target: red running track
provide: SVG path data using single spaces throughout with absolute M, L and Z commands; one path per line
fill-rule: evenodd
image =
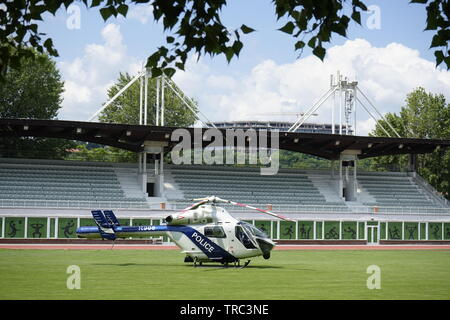
M 100 245 L 84 244 L 82 245 L 76 244 L 0 244 L 0 249 L 30 249 L 51 250 L 55 249 L 64 250 L 142 250 L 179 250 L 178 247 L 171 245 L 125 245 L 121 244 L 115 245 Z M 450 250 L 450 245 L 277 245 L 274 250 Z

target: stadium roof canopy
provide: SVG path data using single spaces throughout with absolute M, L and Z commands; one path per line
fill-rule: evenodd
M 58 138 L 95 143 L 124 149 L 135 152 L 144 151 L 144 142 L 148 141 L 155 142 L 163 142 L 167 144 L 166 150 L 171 150 L 179 141 L 171 141 L 172 132 L 180 128 L 173 127 L 149 126 L 56 120 L 6 119 L 0 119 L 0 137 L 35 137 Z M 331 160 L 338 160 L 341 153 L 346 152 L 357 154 L 359 158 L 365 158 L 386 155 L 431 153 L 438 147 L 445 148 L 450 146 L 450 140 L 398 138 L 374 137 L 313 133 L 279 132 L 279 148 L 286 150 L 308 154 Z M 225 146 L 226 129 L 217 129 L 222 132 L 224 139 L 223 143 Z M 182 128 L 187 130 L 193 135 L 194 128 Z M 211 141 L 203 141 L 203 147 L 208 146 Z M 209 128 L 202 128 L 203 132 Z

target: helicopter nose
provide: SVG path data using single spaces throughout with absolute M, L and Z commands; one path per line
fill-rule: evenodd
M 165 220 L 168 224 L 169 223 L 173 221 L 173 219 L 172 215 L 170 215 L 166 217 Z
M 265 259 L 269 259 L 270 257 L 270 252 L 274 247 L 275 246 L 272 242 L 266 241 L 262 239 L 257 239 L 257 241 L 261 250 L 263 254 L 263 258 Z

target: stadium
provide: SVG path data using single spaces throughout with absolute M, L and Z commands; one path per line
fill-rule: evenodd
M 92 224 L 89 209 L 101 208 L 115 210 L 124 225 L 160 225 L 168 214 L 187 207 L 192 199 L 213 195 L 286 214 L 297 222 L 271 220 L 240 208 L 228 208 L 233 214 L 261 228 L 272 238 L 280 243 L 317 244 L 329 243 L 342 244 L 448 244 L 450 239 L 450 203 L 416 172 L 417 155 L 430 153 L 439 148 L 443 150 L 450 146 L 450 140 L 417 139 L 394 137 L 365 137 L 356 135 L 356 118 L 352 119 L 356 109 L 356 95 L 359 90 L 356 82 L 350 82 L 338 74 L 327 93 L 294 123 L 271 121 L 204 122 L 204 127 L 177 128 L 164 126 L 164 112 L 170 114 L 170 106 L 164 106 L 164 98 L 156 102 L 156 126 L 147 125 L 148 99 L 140 90 L 140 125 L 52 120 L 12 119 L 0 119 L 0 131 L 3 137 L 40 137 L 82 141 L 131 151 L 139 155 L 137 163 L 0 158 L 1 190 L 0 208 L 2 241 L 24 241 L 69 239 L 76 238 L 75 228 Z M 229 141 L 228 132 L 243 133 L 244 148 L 250 147 L 251 133 L 264 132 L 271 139 L 276 134 L 278 149 L 317 157 L 329 161 L 328 169 L 303 170 L 291 168 L 278 168 L 274 175 L 262 175 L 259 167 L 248 163 L 227 165 L 214 163 L 186 164 L 164 164 L 179 140 L 172 138 L 179 128 L 194 136 L 199 132 L 202 141 L 190 141 L 188 148 L 203 151 L 210 146 L 205 134 L 214 128 L 222 137 L 222 147 Z M 360 160 L 387 155 L 409 155 L 408 167 L 401 172 L 387 171 L 365 171 L 357 166 Z M 320 124 L 306 122 L 332 94 L 336 118 L 332 115 L 331 124 Z M 195 107 L 171 79 L 161 77 L 164 84 L 158 86 L 162 97 L 171 90 L 184 97 L 185 107 L 191 110 Z M 146 83 L 147 72 L 143 72 L 133 79 L 93 116 L 98 115 L 133 83 L 140 79 Z M 170 240 L 160 238 L 151 240 L 166 243 Z M 201 120 L 202 113 L 198 110 L 196 117 Z M 234 139 L 231 149 L 237 147 Z
M 450 63 L 449 0 L 392 1 L 344 0 L 199 1 L 134 1 L 2 1 L 0 11 L 0 304 L 13 313 L 87 316 L 98 310 L 102 316 L 117 316 L 117 310 L 143 317 L 162 314 L 170 318 L 279 318 L 280 313 L 307 317 L 307 300 L 450 300 Z M 356 309 L 339 302 L 327 308 L 323 302 L 310 309 L 313 316 L 347 316 Z M 67 301 L 60 311 L 42 300 L 92 300 L 91 311 Z M 386 312 L 415 313 L 417 305 L 397 304 L 392 308 L 375 308 Z M 117 300 L 145 301 L 125 309 Z M 10 300 L 40 300 L 36 304 Z M 436 304 L 422 310 L 437 311 Z
M 187 269 L 171 239 L 165 236 L 135 237 L 113 241 L 77 238 L 77 228 L 94 225 L 90 210 L 113 210 L 122 226 L 160 226 L 166 223 L 165 217 L 190 206 L 191 200 L 212 195 L 282 214 L 292 220 L 285 221 L 227 204 L 223 205 L 234 217 L 256 226 L 276 242 L 277 247 L 270 262 L 257 261 L 246 275 L 233 270 L 233 281 L 240 281 L 250 288 L 246 290 L 225 290 L 217 299 L 370 299 L 449 298 L 446 277 L 450 239 L 450 203 L 416 172 L 417 155 L 430 153 L 439 148 L 444 150 L 450 146 L 450 140 L 356 136 L 355 123 L 349 122 L 357 104 L 347 97 L 344 102 L 346 117 L 328 124 L 308 123 L 305 116 L 319 110 L 320 104 L 315 105 L 295 123 L 254 121 L 208 122 L 202 127 L 164 127 L 164 103 L 157 108 L 161 120 L 154 125 L 147 125 L 145 117 L 148 102 L 142 92 L 140 125 L 54 120 L 0 118 L 0 134 L 9 138 L 32 137 L 74 140 L 122 149 L 138 154 L 138 163 L 0 157 L 0 244 L 5 258 L 2 268 L 9 276 L 3 279 L 2 299 L 97 299 L 102 287 L 109 291 L 102 299 L 184 299 L 183 293 L 177 289 L 187 271 L 193 277 L 189 284 L 198 289 L 192 299 L 210 299 L 205 286 L 211 287 L 211 281 L 203 285 L 204 270 Z M 304 154 L 329 161 L 329 169 L 278 168 L 275 174 L 261 175 L 261 165 L 241 164 L 184 164 L 166 163 L 166 157 L 178 144 L 172 135 L 181 129 L 193 136 L 204 137 L 212 128 L 222 135 L 222 147 L 229 141 L 227 132 L 239 129 L 248 145 L 254 133 L 264 133 L 271 142 L 266 148 L 274 158 L 275 149 Z M 387 155 L 405 155 L 409 158 L 407 171 L 369 171 L 357 167 L 360 160 Z M 144 285 L 138 290 L 115 293 L 107 279 L 109 273 L 123 281 L 145 281 L 148 272 L 152 273 L 152 281 L 166 287 L 165 293 L 150 291 Z M 81 294 L 55 284 L 65 280 L 59 269 L 67 264 L 80 266 L 91 276 L 84 283 Z M 366 267 L 380 264 L 387 274 L 382 293 L 374 293 L 366 287 Z M 26 293 L 34 286 L 16 280 L 32 270 L 38 270 L 37 278 L 48 283 L 41 294 Z M 330 276 L 333 272 L 349 283 L 329 292 L 318 292 L 311 281 L 336 283 Z M 428 284 L 423 287 L 413 286 L 398 278 L 406 264 L 412 266 L 410 277 L 418 277 Z M 273 288 L 254 284 L 260 276 L 279 281 L 281 292 Z M 190 141 L 189 149 L 204 151 L 210 147 L 209 140 L 202 138 L 200 142 Z M 214 276 L 216 290 L 230 280 L 230 272 Z M 336 92 L 343 97 L 357 90 L 355 82 L 350 88 Z M 163 279 L 166 271 L 174 275 L 163 284 L 154 279 Z M 318 278 L 307 270 L 321 270 Z M 337 81 L 336 88 L 342 88 L 348 83 Z M 13 272 L 13 261 L 22 267 Z M 293 271 L 296 275 L 296 281 L 287 276 Z M 277 268 L 286 270 L 284 275 L 278 275 Z M 47 281 L 59 272 L 56 281 Z M 436 277 L 428 279 L 430 269 Z M 303 288 L 300 293 L 295 286 Z

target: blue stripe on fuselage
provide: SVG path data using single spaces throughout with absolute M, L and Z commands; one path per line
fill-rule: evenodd
M 237 260 L 234 256 L 229 253 L 222 248 L 200 232 L 191 227 L 185 226 L 167 226 L 171 229 L 168 231 L 181 232 L 187 236 L 208 258 L 212 260 L 232 262 Z
M 235 257 L 226 251 L 203 234 L 191 227 L 187 226 L 156 225 L 154 226 L 117 226 L 113 228 L 116 233 L 149 232 L 150 235 L 153 232 L 180 232 L 186 235 L 206 256 L 212 260 L 225 261 L 232 262 L 237 260 Z M 96 227 L 81 227 L 77 229 L 77 234 L 81 234 L 98 233 L 98 228 Z

